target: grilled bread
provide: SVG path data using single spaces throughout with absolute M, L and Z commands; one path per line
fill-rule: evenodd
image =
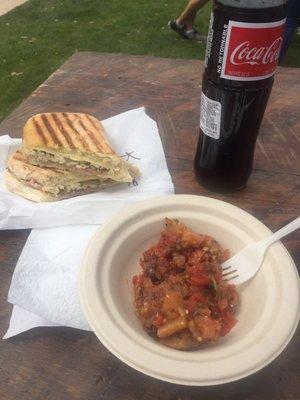
M 9 190 L 35 202 L 48 201 L 54 201 L 98 191 L 102 189 L 116 184 L 120 182 L 113 180 L 100 178 L 96 176 L 91 178 L 90 176 L 77 174 L 75 175 L 71 173 L 57 169 L 39 167 L 29 164 L 25 155 L 19 151 L 15 151 L 10 157 L 7 164 L 7 169 L 5 173 L 5 181 L 6 185 Z
M 81 113 L 67 113 L 57 112 L 55 113 L 44 113 L 35 115 L 28 120 L 24 127 L 22 149 L 32 164 L 44 167 L 54 167 L 73 172 L 91 175 L 96 175 L 104 179 L 110 179 L 122 182 L 133 182 L 132 172 L 136 178 L 139 174 L 138 170 L 118 156 L 109 143 L 106 138 L 105 131 L 101 123 L 94 117 L 90 115 Z

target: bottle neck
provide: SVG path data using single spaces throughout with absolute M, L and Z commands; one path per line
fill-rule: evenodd
M 236 8 L 244 8 L 261 9 L 274 7 L 283 5 L 287 3 L 287 0 L 216 0 L 216 2 L 220 3 L 225 6 L 228 6 Z

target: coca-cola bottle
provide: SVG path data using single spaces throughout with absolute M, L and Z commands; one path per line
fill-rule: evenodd
M 196 176 L 203 185 L 211 190 L 222 191 L 230 191 L 239 189 L 244 187 L 251 173 L 256 139 L 273 83 L 273 77 L 278 61 L 284 29 L 287 0 L 214 0 L 208 35 L 205 62 L 205 70 L 203 76 L 201 101 L 200 134 L 194 165 Z

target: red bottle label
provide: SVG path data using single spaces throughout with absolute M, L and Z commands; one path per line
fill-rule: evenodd
M 277 65 L 281 47 L 284 29 L 285 19 L 280 21 L 269 23 L 247 23 L 235 21 L 229 21 L 224 50 L 221 74 L 222 78 L 233 80 L 244 80 L 246 81 L 264 79 L 273 75 Z

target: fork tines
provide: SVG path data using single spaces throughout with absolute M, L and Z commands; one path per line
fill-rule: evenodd
M 228 281 L 236 278 L 240 275 L 236 274 L 233 276 L 228 276 L 233 274 L 236 273 L 237 273 L 237 269 L 234 269 L 229 271 L 225 273 L 223 272 L 229 270 L 229 269 L 233 267 L 229 266 L 222 269 L 222 272 L 223 270 L 222 276 L 223 278 L 226 277 L 228 278 L 222 280 Z

